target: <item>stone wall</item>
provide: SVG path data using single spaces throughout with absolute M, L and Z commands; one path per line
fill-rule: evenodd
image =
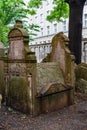
M 46 63 L 38 63 L 37 66 L 37 75 L 36 73 L 37 77 L 36 75 L 37 86 L 37 90 L 38 92 L 42 90 L 45 91 L 47 91 L 48 88 L 51 83 L 56 83 L 57 82 L 58 83 L 65 84 L 63 74 L 61 68 L 60 70 L 60 66 L 59 63 L 53 62 L 50 63 L 50 62 Z
M 82 93 L 86 93 L 87 95 L 87 64 L 86 63 L 82 63 L 78 65 L 77 66 L 75 70 L 76 78 L 75 86 L 76 90 L 77 91 Z

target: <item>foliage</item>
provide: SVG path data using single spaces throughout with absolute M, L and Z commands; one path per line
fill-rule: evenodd
M 7 39 L 7 35 L 11 26 L 17 18 L 18 19 L 23 19 L 27 18 L 28 14 L 32 15 L 36 14 L 36 8 L 40 8 L 39 7 L 42 3 L 42 2 L 46 0 L 29 0 L 28 4 L 27 6 L 25 2 L 24 4 L 24 0 L 3 0 L 1 1 L 0 2 L 0 40 L 6 47 L 8 43 Z M 52 11 L 51 10 L 51 14 L 46 18 L 50 21 L 56 20 L 58 21 L 62 20 L 62 17 L 67 17 L 68 7 L 64 2 L 64 0 L 53 0 L 54 7 Z M 32 33 L 34 30 L 34 32 L 36 31 L 40 31 L 37 29 L 39 29 L 37 25 L 31 24 L 33 25 L 27 25 L 27 23 L 25 27 L 30 33 L 30 29 L 31 31 L 31 37 L 34 35 L 37 35 L 34 33 Z M 31 39 L 33 38 L 31 38 L 29 38 Z
M 45 0 L 30 0 L 28 4 L 28 7 L 31 8 L 39 8 L 39 6 L 43 3 L 41 2 Z
M 13 1 L 7 0 L 2 0 L 4 1 L 0 1 L 0 41 L 4 43 L 5 47 L 7 44 L 7 36 L 11 22 L 12 24 L 15 19 L 19 19 L 20 17 L 20 19 L 24 18 L 26 13 L 26 9 L 24 9 L 24 5 L 25 5 L 23 1 L 24 0 L 11 0 Z
M 52 11 L 51 11 L 50 15 L 47 16 L 47 20 L 52 22 L 53 21 L 58 21 L 58 22 L 63 20 L 63 18 L 67 18 L 69 13 L 69 9 L 67 4 L 66 4 L 64 0 L 53 0 L 53 2 L 54 6 Z M 43 1 L 47 1 L 45 0 L 30 0 L 29 3 L 28 7 L 33 8 L 39 8 L 39 7 L 42 3 Z
M 63 19 L 68 17 L 69 11 L 68 5 L 63 1 L 65 0 L 53 0 L 53 2 L 54 6 L 52 11 L 51 12 L 49 16 L 47 16 L 47 20 L 52 22 L 53 21 L 59 21 L 57 22 L 62 21 L 63 21 Z
M 68 5 L 63 1 L 65 0 L 53 0 L 54 7 L 50 14 L 50 15 L 47 16 L 47 20 L 52 22 L 53 21 L 58 21 L 58 22 L 63 20 L 63 19 L 68 17 L 69 10 Z M 42 3 L 43 5 L 43 1 L 47 1 L 45 0 L 29 0 L 28 4 L 28 8 L 32 9 L 34 14 L 36 14 L 36 13 L 37 10 L 35 10 L 39 8 Z M 31 30 L 33 30 L 30 32 L 34 31 L 33 32 L 36 30 L 38 31 L 40 30 L 37 30 L 39 26 L 37 27 L 36 25 L 36 29 L 34 23 L 31 27 L 30 25 L 30 28 L 33 27 Z M 32 35 L 37 35 L 35 33 L 31 33 L 31 35 L 30 39 L 32 40 Z
M 37 25 L 32 24 L 30 25 L 29 26 L 29 30 L 31 30 L 30 35 L 30 39 L 29 37 L 30 41 L 33 41 L 33 36 L 34 36 L 38 35 L 35 33 L 40 30 L 38 29 L 41 28 Z
M 0 1 L 0 40 L 6 47 L 8 44 L 7 35 L 9 31 L 9 30 L 14 23 L 15 20 L 18 19 L 22 20 L 28 17 L 28 14 L 32 15 L 36 14 L 35 13 L 34 9 L 31 8 L 26 5 L 26 3 L 24 3 L 24 0 L 11 0 L 13 1 L 9 0 L 4 0 Z M 27 23 L 26 20 L 25 23 Z M 30 26 L 26 25 L 28 26 L 27 28 Z M 35 27 L 34 28 L 35 30 Z
M 35 33 L 38 32 L 40 27 L 39 26 L 32 23 L 33 24 L 27 24 L 27 26 L 25 21 L 24 26 L 26 30 L 29 34 L 29 41 L 33 41 L 33 36 L 34 36 L 38 35 Z

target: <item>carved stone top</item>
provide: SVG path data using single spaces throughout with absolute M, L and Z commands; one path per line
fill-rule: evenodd
M 12 28 L 8 35 L 8 38 L 14 38 L 19 37 L 23 37 L 28 38 L 25 40 L 29 41 L 29 35 L 23 27 L 22 22 L 23 21 L 18 20 L 17 19 L 13 29 Z
M 9 43 L 9 45 L 8 58 L 14 60 L 12 59 L 18 60 L 23 59 L 21 60 L 27 59 L 25 60 L 30 60 L 32 62 L 36 62 L 36 60 L 35 53 L 31 52 L 30 48 L 29 47 L 29 35 L 25 29 L 23 28 L 22 21 L 18 20 L 17 19 L 13 29 L 12 28 L 8 35 Z
M 16 22 L 14 26 L 14 28 L 23 28 L 22 21 L 20 20 L 16 20 Z

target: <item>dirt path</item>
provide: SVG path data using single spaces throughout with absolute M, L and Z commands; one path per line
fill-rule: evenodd
M 4 105 L 0 110 L 0 130 L 87 130 L 87 98 L 84 96 L 83 98 L 82 95 L 77 95 L 76 98 L 76 103 L 73 105 L 68 107 L 61 110 L 60 110 L 53 112 L 45 114 L 41 114 L 40 116 L 34 117 L 29 116 L 31 115 L 26 115 L 19 112 L 14 111 L 9 108 L 6 108 Z

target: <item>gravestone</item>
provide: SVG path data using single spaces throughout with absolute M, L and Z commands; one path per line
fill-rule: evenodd
M 57 110 L 64 107 L 65 106 L 69 106 L 67 105 L 73 104 L 74 98 L 73 91 L 73 87 L 65 84 L 64 76 L 59 64 L 60 63 L 54 62 L 49 62 L 45 63 L 38 63 L 37 65 L 36 82 L 36 86 L 37 90 L 36 91 L 36 95 L 35 102 L 37 105 L 39 110 L 38 111 L 36 106 L 37 113 L 43 113 L 50 112 L 56 110 Z
M 71 76 L 71 72 L 73 76 L 73 60 L 70 53 L 69 49 L 66 47 L 65 42 L 66 37 L 62 34 L 61 33 L 54 37 L 52 43 L 52 51 L 44 60 L 48 62 L 41 63 L 37 63 L 35 53 L 31 51 L 28 44 L 29 40 L 29 37 L 27 33 L 24 29 L 20 20 L 17 20 L 16 23 L 9 33 L 8 35 L 9 43 L 9 48 L 7 56 L 4 61 L 6 82 L 6 96 L 6 101 L 7 105 L 12 107 L 23 112 L 35 115 L 45 112 L 53 111 L 68 105 L 72 104 L 74 100 L 73 89 L 73 82 Z M 63 58 L 63 63 L 62 61 Z
M 35 64 L 36 60 L 35 53 L 30 50 L 28 45 L 29 41 L 29 36 L 25 29 L 24 29 L 22 25 L 22 21 L 18 20 L 17 20 L 15 25 L 14 26 L 13 30 L 12 28 L 8 35 L 9 43 L 9 48 L 7 57 L 6 61 L 7 69 L 6 76 L 8 76 L 7 97 L 7 105 L 9 105 L 18 110 L 25 112 L 29 112 L 30 108 L 29 103 L 28 86 L 28 82 L 27 63 L 34 62 Z
M 65 81 L 66 84 L 74 86 L 75 84 L 75 76 L 74 74 L 75 64 L 74 62 L 75 58 L 71 53 L 68 47 L 69 45 L 69 40 L 67 36 L 62 33 L 64 32 L 61 32 L 57 34 L 52 38 L 52 41 L 51 46 L 52 44 L 52 49 L 51 53 L 49 53 L 45 59 L 44 58 L 43 62 L 58 62 L 60 64 L 60 68 L 62 69 Z
M 75 69 L 75 73 L 76 77 L 75 85 L 76 91 L 87 94 L 87 64 L 86 63 L 82 63 L 78 65 L 77 65 Z

